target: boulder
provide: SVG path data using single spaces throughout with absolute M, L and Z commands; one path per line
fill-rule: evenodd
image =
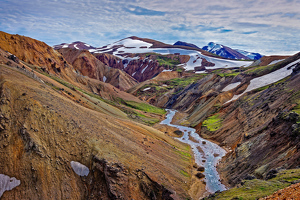
M 279 171 L 275 169 L 271 169 L 267 174 L 265 179 L 268 180 L 276 177 L 278 172 Z
M 199 172 L 199 174 L 198 172 L 195 176 L 200 179 L 205 177 L 205 175 L 204 174 Z
M 182 136 L 183 134 L 183 132 L 179 130 L 175 130 L 174 133 L 179 136 Z
M 204 172 L 205 170 L 205 168 L 203 166 L 199 166 L 201 167 L 198 167 L 197 171 L 199 171 Z

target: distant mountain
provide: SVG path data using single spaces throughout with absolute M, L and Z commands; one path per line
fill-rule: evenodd
M 242 50 L 236 49 L 235 48 L 236 51 L 253 60 L 258 60 L 264 56 L 258 53 L 255 53 Z
M 183 41 L 178 41 L 172 45 L 177 46 L 184 46 L 196 48 L 201 49 L 199 47 L 191 43 L 181 42 Z
M 96 48 L 90 46 L 84 43 L 76 42 L 69 44 L 63 44 L 54 46 L 55 49 L 73 48 L 78 50 L 89 47 L 88 51 L 94 55 L 99 60 L 110 67 L 120 69 L 127 73 L 135 79 L 140 82 L 150 79 L 154 77 L 165 70 L 172 70 L 176 71 L 177 68 L 181 68 L 189 71 L 193 71 L 197 72 L 202 71 L 220 68 L 232 68 L 251 65 L 253 61 L 240 61 L 225 59 L 221 59 L 213 53 L 203 50 L 195 45 L 183 42 L 177 42 L 177 44 L 185 44 L 183 45 L 174 45 L 166 44 L 162 42 L 146 38 L 141 38 L 134 36 L 132 36 L 102 47 Z M 237 59 L 249 60 L 250 59 L 235 51 L 228 48 L 228 51 L 234 52 L 239 55 Z
M 237 51 L 226 46 L 212 42 L 211 42 L 207 44 L 209 45 L 203 47 L 202 49 L 206 51 L 210 52 L 223 57 L 226 58 L 232 59 L 236 59 L 249 60 L 249 57 L 248 57 Z
M 64 43 L 57 45 L 56 45 L 52 47 L 56 50 L 64 48 L 68 48 L 80 50 L 89 50 L 96 49 L 96 48 L 90 45 L 83 42 L 77 41 L 69 44 L 68 43 Z

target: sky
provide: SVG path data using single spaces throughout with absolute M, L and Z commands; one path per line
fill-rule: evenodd
M 117 41 L 130 36 L 155 39 L 165 43 L 172 44 L 179 40 L 195 44 L 201 48 L 210 42 L 214 42 L 238 49 L 261 53 L 265 55 L 291 55 L 300 51 L 300 0 L 216 0 L 117 0 L 0 0 L 0 30 L 9 33 L 23 35 L 40 40 L 51 46 L 58 44 L 79 41 L 85 42 L 97 48 Z

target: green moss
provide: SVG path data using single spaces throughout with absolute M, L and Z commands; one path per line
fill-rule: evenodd
M 218 73 L 217 75 L 221 76 L 222 77 L 234 77 L 240 74 L 240 72 L 235 72 L 231 73 Z
M 223 119 L 219 118 L 219 114 L 215 114 L 217 115 L 214 115 L 210 117 L 208 117 L 202 124 L 202 126 L 208 127 L 206 128 L 210 131 L 215 131 L 219 129 L 222 125 L 222 120 Z
M 281 172 L 279 172 L 277 176 L 274 178 L 267 181 L 258 179 L 250 180 L 243 181 L 243 185 L 242 186 L 238 188 L 237 187 L 226 191 L 224 191 L 216 195 L 215 199 L 226 200 L 230 200 L 234 198 L 238 199 L 253 200 L 265 197 L 270 195 L 277 191 L 286 187 L 287 187 L 293 183 L 293 181 L 297 181 L 300 180 L 300 169 L 293 169 L 291 170 L 285 170 Z M 212 199 L 210 198 L 205 198 L 208 199 Z
M 180 173 L 183 175 L 187 177 L 191 177 L 190 176 L 186 171 L 182 170 L 180 170 Z
M 172 87 L 168 89 L 171 89 L 173 87 L 183 87 L 183 88 L 190 84 L 191 84 L 201 79 L 207 75 L 205 74 L 196 74 L 194 75 L 189 77 L 177 78 L 169 80 L 164 82 L 164 84 L 166 84 L 170 86 Z
M 178 153 L 188 158 L 189 158 L 193 157 L 188 153 L 182 151 L 178 151 Z
M 158 58 L 157 60 L 159 63 L 159 65 L 164 65 L 171 66 L 180 64 L 180 61 L 176 60 L 174 60 L 166 58 Z
M 60 90 L 60 88 L 56 86 L 54 86 L 54 85 L 47 82 L 45 83 L 50 86 L 52 89 L 56 90 Z
M 167 112 L 164 109 L 160 108 L 144 103 L 140 103 L 132 101 L 124 101 L 126 106 L 128 106 L 132 108 L 136 109 L 150 113 L 160 114 L 164 114 Z

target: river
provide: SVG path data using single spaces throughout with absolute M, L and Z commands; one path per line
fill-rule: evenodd
M 226 154 L 225 150 L 216 144 L 202 138 L 197 134 L 195 129 L 188 127 L 178 125 L 170 124 L 177 111 L 167 109 L 168 112 L 165 120 L 160 123 L 166 125 L 178 128 L 179 130 L 183 132 L 183 136 L 180 138 L 175 138 L 182 142 L 190 145 L 194 154 L 195 161 L 199 166 L 203 166 L 205 169 L 204 175 L 205 174 L 206 187 L 207 191 L 213 193 L 219 190 L 220 191 L 226 190 L 226 187 L 220 182 L 220 178 L 218 173 L 216 169 L 216 166 L 221 158 Z M 190 135 L 194 139 L 190 141 Z M 199 150 L 199 146 L 201 150 L 203 151 Z

